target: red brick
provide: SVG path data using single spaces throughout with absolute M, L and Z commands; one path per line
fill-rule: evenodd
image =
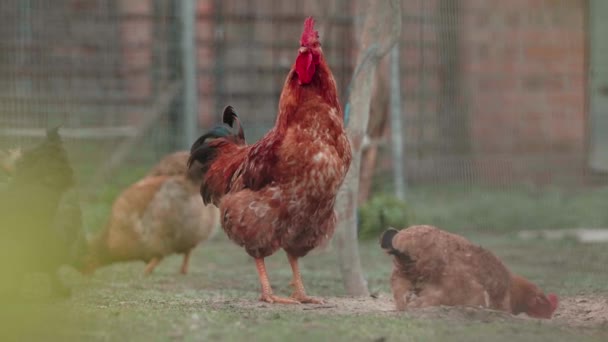
M 480 89 L 484 89 L 485 92 L 502 92 L 510 90 L 514 90 L 518 88 L 518 80 L 514 77 L 508 74 L 498 73 L 493 74 L 487 74 L 481 75 L 478 79 L 477 85 Z
M 152 23 L 148 20 L 128 20 L 123 22 L 121 26 L 122 38 L 123 44 L 128 45 L 133 45 L 137 46 L 142 45 L 149 45 L 151 41 L 152 33 Z
M 215 0 L 197 0 L 196 9 L 198 15 L 211 15 L 213 10 L 213 1 Z
M 564 76 L 557 74 L 533 74 L 522 77 L 522 89 L 529 91 L 545 91 L 543 92 L 559 91 L 564 88 Z
M 208 20 L 198 20 L 196 24 L 196 39 L 203 42 L 206 44 L 212 43 L 215 38 L 215 29 L 212 21 Z
M 152 0 L 120 0 L 119 3 L 121 13 L 125 15 L 143 15 L 150 14 L 152 9 Z
M 145 73 L 139 73 L 134 75 L 130 75 L 127 80 L 127 93 L 130 99 L 137 100 L 141 100 L 148 99 L 152 92 L 152 87 L 151 80 L 149 74 Z
M 526 47 L 524 51 L 524 56 L 526 59 L 544 61 L 550 61 L 556 59 L 561 59 L 565 56 L 570 55 L 571 50 L 558 44 L 554 45 L 541 45 L 538 41 L 536 45 Z
M 569 91 L 560 93 L 558 92 L 546 95 L 547 103 L 557 108 L 564 108 L 570 110 L 575 110 L 580 114 L 584 113 L 585 103 L 585 96 L 584 92 L 580 91 L 576 92 Z M 579 120 L 583 116 L 578 116 Z
M 152 65 L 152 53 L 150 49 L 146 48 L 124 48 L 123 53 L 124 58 L 123 65 L 125 69 L 135 69 L 150 68 Z

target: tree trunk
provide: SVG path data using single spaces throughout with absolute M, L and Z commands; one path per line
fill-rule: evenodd
M 378 67 L 370 105 L 370 115 L 367 127 L 367 135 L 371 141 L 369 145 L 363 148 L 360 174 L 358 204 L 363 205 L 369 198 L 371 192 L 373 177 L 375 172 L 379 149 L 378 143 L 386 134 L 389 116 L 389 95 L 390 91 L 389 86 L 389 59 L 385 56 L 381 61 Z
M 350 295 L 359 296 L 369 295 L 367 283 L 363 275 L 359 256 L 357 234 L 357 206 L 361 153 L 362 143 L 368 123 L 373 81 L 378 63 L 381 57 L 386 54 L 398 39 L 401 31 L 401 23 L 400 0 L 372 1 L 368 2 L 361 40 L 361 47 L 351 85 L 348 103 L 345 107 L 345 114 L 347 118 L 347 128 L 353 152 L 353 159 L 344 184 L 339 193 L 336 206 L 339 212 L 339 223 L 334 240 L 338 251 L 341 272 L 346 292 Z
M 360 171 L 359 183 L 358 206 L 365 204 L 369 199 L 371 193 L 373 178 L 375 172 L 378 152 L 378 146 L 374 145 L 371 145 L 362 152 L 361 170 Z

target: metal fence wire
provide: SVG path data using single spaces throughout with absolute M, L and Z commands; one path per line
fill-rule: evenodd
M 2 94 L 0 98 L 2 140 L 8 145 L 27 145 L 31 140 L 44 135 L 44 128 L 61 125 L 64 138 L 83 155 L 95 153 L 90 162 L 108 160 L 112 151 L 144 133 L 149 150 L 156 150 L 154 143 L 156 136 L 166 135 L 162 144 L 172 148 L 170 132 L 174 118 L 173 108 L 181 80 L 176 45 L 176 18 L 171 1 L 142 2 L 112 1 L 80 1 L 62 0 L 54 2 L 29 0 L 25 1 L 3 1 L 0 5 L 0 35 L 2 42 L 0 46 L 0 86 Z
M 402 0 L 403 20 L 399 63 L 402 107 L 405 177 L 410 188 L 455 183 L 470 186 L 491 184 L 507 189 L 521 185 L 588 185 L 599 179 L 608 166 L 601 163 L 605 130 L 601 127 L 606 110 L 605 87 L 589 88 L 588 83 L 599 84 L 607 77 L 601 31 L 608 29 L 599 23 L 590 6 L 598 6 L 597 14 L 608 11 L 596 0 L 517 1 L 479 0 Z M 26 145 L 42 136 L 46 127 L 59 124 L 75 159 L 82 161 L 81 181 L 90 181 L 99 168 L 109 171 L 113 166 L 148 165 L 168 151 L 183 148 L 183 123 L 187 116 L 183 107 L 184 73 L 182 1 L 158 0 L 5 0 L 0 3 L 0 142 L 3 146 Z M 257 140 L 273 125 L 280 91 L 295 54 L 303 19 L 310 14 L 317 17 L 323 48 L 341 90 L 343 104 L 356 58 L 358 31 L 365 13 L 362 1 L 332 0 L 325 1 L 277 0 L 195 0 L 194 48 L 196 56 L 197 133 L 217 122 L 223 106 L 231 104 L 241 113 L 249 142 Z M 375 190 L 389 188 L 394 162 L 390 157 L 388 106 L 391 74 L 387 61 L 381 61 L 370 123 L 371 144 L 379 149 L 373 185 Z

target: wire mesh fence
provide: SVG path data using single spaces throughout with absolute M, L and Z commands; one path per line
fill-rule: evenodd
M 148 151 L 156 156 L 173 148 L 170 131 L 174 114 L 173 110 L 181 82 L 177 69 L 179 65 L 175 44 L 176 18 L 170 2 L 70 1 L 49 2 L 33 0 L 29 1 L 6 1 L 0 4 L 2 45 L 0 54 L 4 57 L 0 63 L 2 98 L 1 128 L 3 142 L 8 145 L 22 145 L 44 134 L 44 128 L 62 125 L 62 134 L 79 159 L 90 156 L 83 161 L 93 170 L 101 168 L 103 162 L 110 159 L 112 153 L 143 135 L 147 147 L 139 151 Z M 83 172 L 83 181 L 89 181 L 88 172 Z
M 537 194 L 554 194 L 546 186 L 576 185 L 576 191 L 596 191 L 588 186 L 598 179 L 589 150 L 601 150 L 596 138 L 601 129 L 588 130 L 590 119 L 604 103 L 594 100 L 604 93 L 588 91 L 589 70 L 602 67 L 601 52 L 590 62 L 588 56 L 601 39 L 587 40 L 590 30 L 601 31 L 606 25 L 587 25 L 596 17 L 590 13 L 588 0 L 554 1 L 402 0 L 403 22 L 399 62 L 405 155 L 403 176 L 416 199 L 432 200 L 416 192 L 429 187 L 451 189 L 451 196 L 471 196 L 481 185 L 516 193 L 523 187 Z M 27 145 L 44 134 L 43 128 L 59 124 L 79 168 L 81 183 L 94 182 L 102 174 L 111 174 L 118 166 L 129 168 L 149 165 L 169 151 L 185 148 L 182 138 L 185 117 L 182 95 L 184 91 L 182 2 L 165 0 L 56 0 L 4 0 L 0 5 L 0 137 L 1 146 Z M 356 59 L 358 30 L 365 10 L 360 1 L 200 0 L 195 1 L 195 43 L 199 133 L 217 122 L 224 105 L 233 105 L 242 117 L 249 142 L 253 142 L 272 127 L 283 82 L 296 52 L 302 20 L 310 14 L 318 18 L 323 48 L 337 80 L 343 103 Z M 390 190 L 395 161 L 390 158 L 389 86 L 392 75 L 386 60 L 381 62 L 372 106 L 369 133 L 375 157 L 363 166 L 372 169 L 370 192 Z M 550 215 L 559 215 L 560 201 L 569 197 L 561 193 L 558 202 L 549 199 Z M 517 194 L 504 212 L 517 213 L 512 202 L 521 203 Z M 603 223 L 606 218 L 593 215 L 589 222 Z M 566 225 L 559 219 L 550 219 L 548 224 Z M 473 221 L 474 209 L 463 221 Z M 534 198 L 527 204 L 540 204 Z

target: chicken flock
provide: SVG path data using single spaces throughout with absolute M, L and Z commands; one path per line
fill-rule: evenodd
M 235 109 L 227 105 L 220 123 L 196 140 L 189 151 L 179 151 L 166 156 L 141 179 L 127 188 L 115 199 L 106 225 L 93 237 L 86 239 L 82 225 L 82 214 L 75 187 L 74 175 L 57 129 L 49 130 L 45 141 L 31 149 L 0 152 L 0 170 L 9 176 L 6 184 L 0 183 L 0 263 L 8 281 L 2 282 L 1 295 L 12 296 L 27 272 L 47 272 L 57 293 L 68 293 L 57 277 L 58 266 L 71 265 L 85 274 L 91 274 L 98 268 L 112 263 L 139 260 L 146 263 L 143 273 L 149 275 L 162 260 L 172 254 L 183 254 L 183 262 L 179 272 L 186 275 L 193 249 L 210 238 L 218 226 L 254 260 L 260 283 L 260 301 L 283 304 L 322 303 L 321 299 L 309 296 L 305 289 L 298 261 L 316 247 L 328 241 L 336 228 L 337 218 L 334 208 L 337 195 L 349 169 L 352 157 L 335 80 L 324 56 L 313 19 L 308 17 L 305 22 L 296 59 L 287 76 L 280 97 L 274 127 L 256 143 L 247 144 L 244 129 Z M 414 226 L 400 231 L 389 229 L 380 238 L 380 246 L 393 258 L 393 271 L 390 281 L 396 308 L 400 310 L 441 305 L 479 306 L 517 314 L 523 312 L 535 318 L 551 318 L 559 303 L 555 294 L 546 295 L 533 283 L 513 273 L 493 254 L 461 237 L 430 226 Z M 293 293 L 288 297 L 276 296 L 269 280 L 265 258 L 283 249 L 292 270 Z

